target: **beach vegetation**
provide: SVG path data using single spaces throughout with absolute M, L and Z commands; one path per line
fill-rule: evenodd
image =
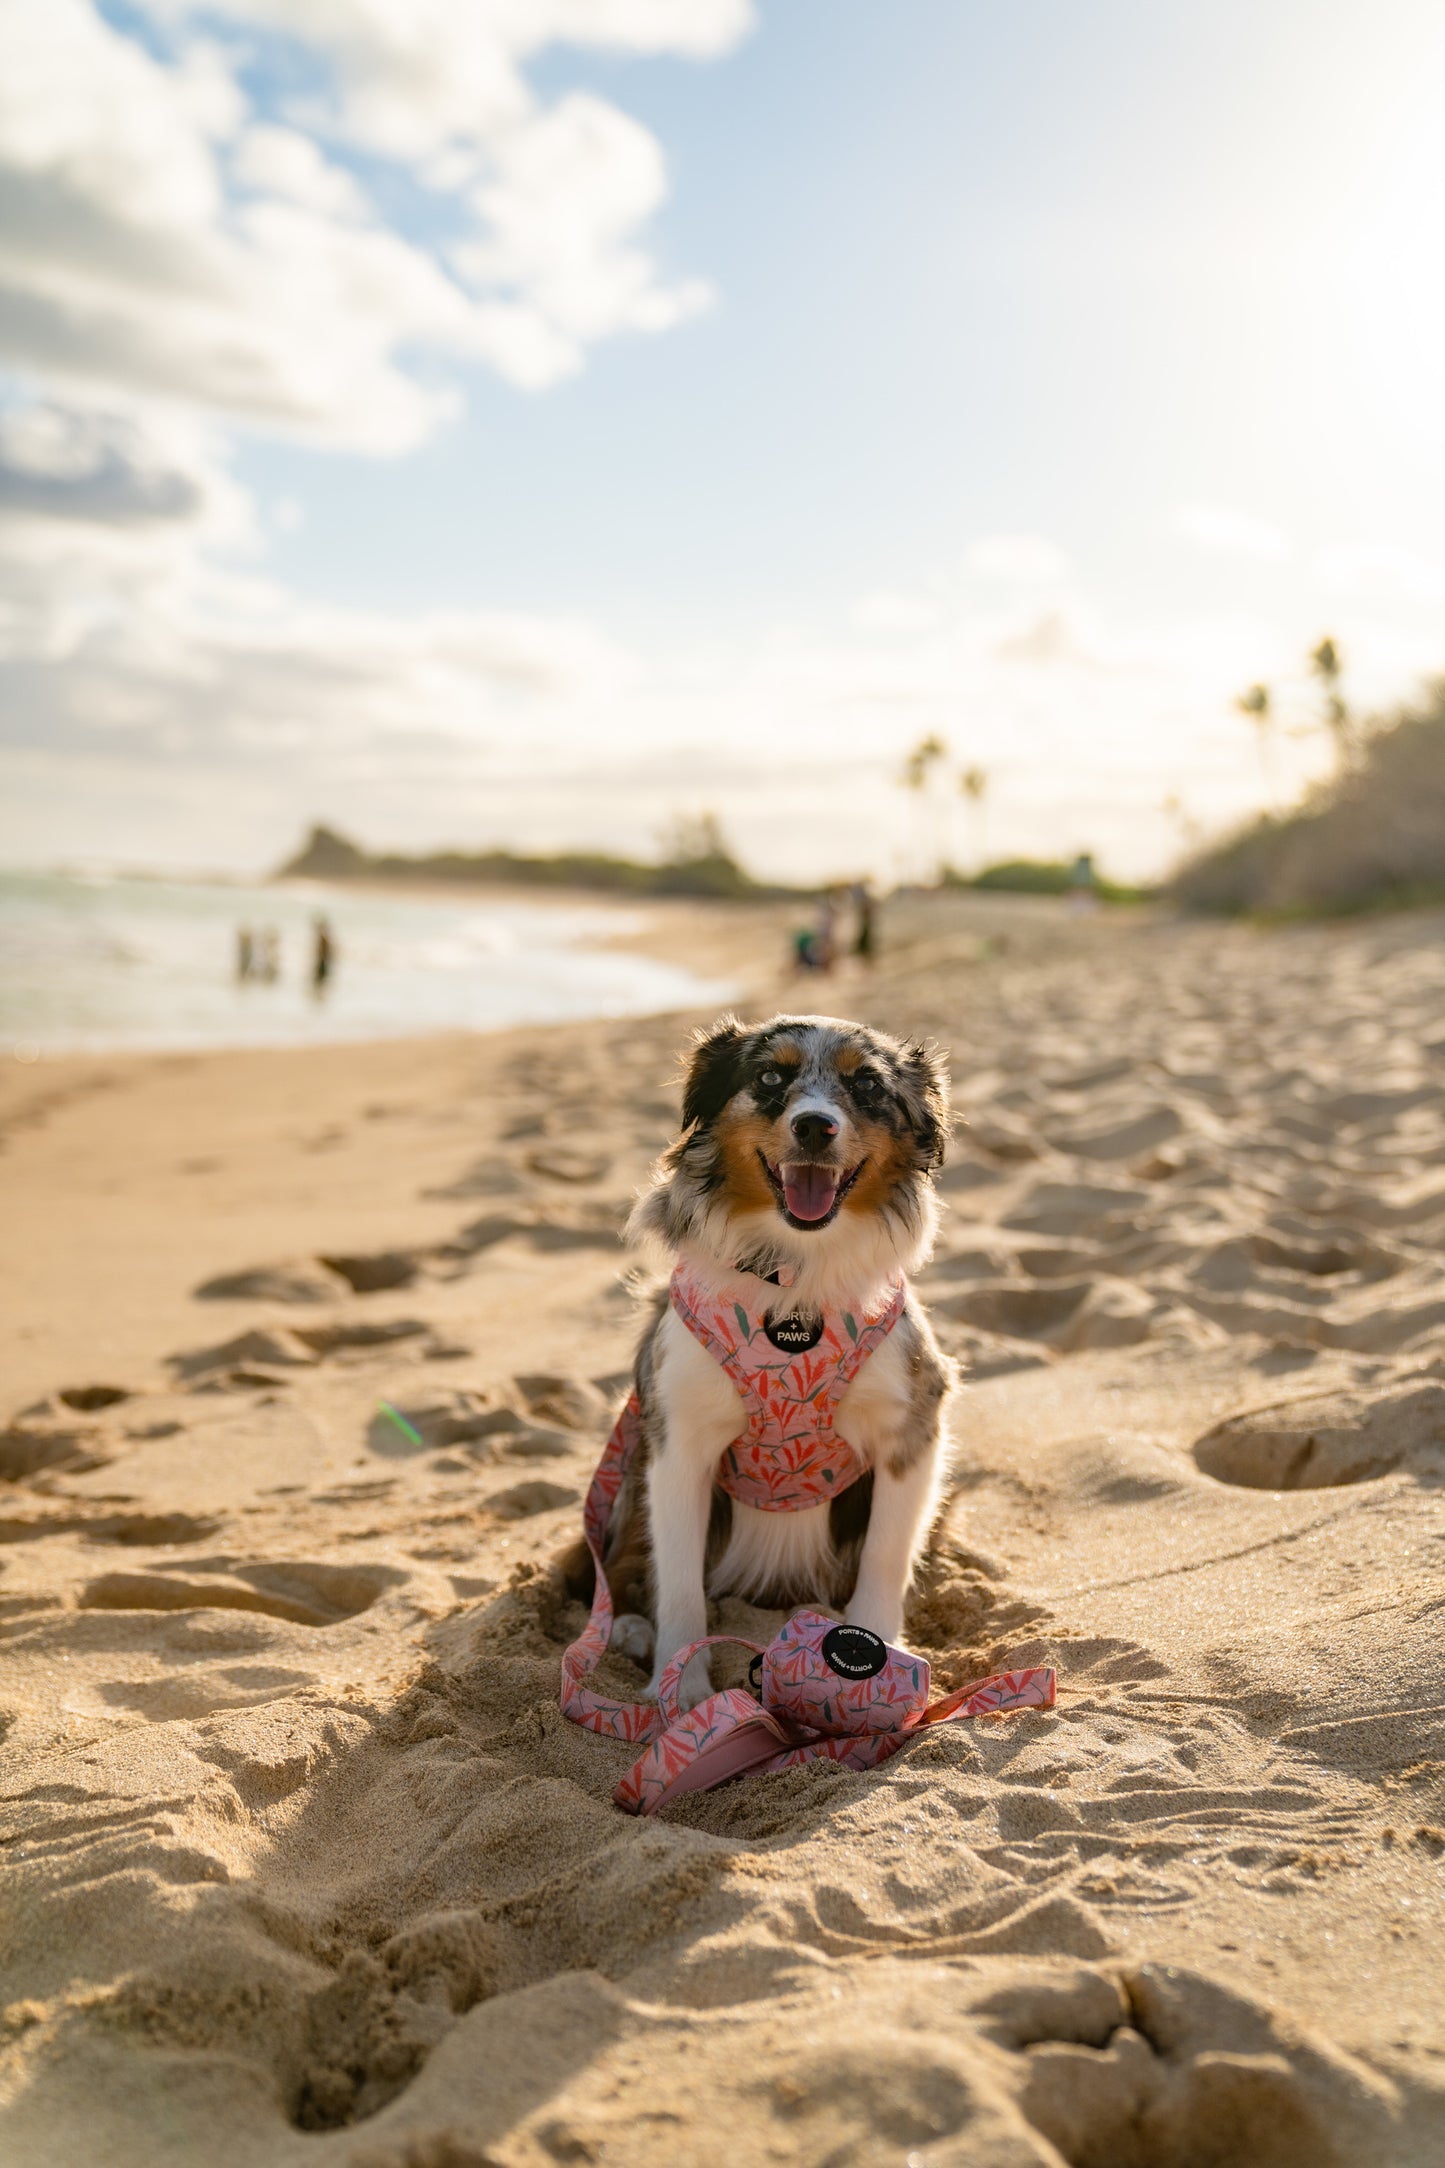
M 1284 916 L 1348 913 L 1445 901 L 1445 679 L 1438 680 L 1422 699 L 1379 718 L 1357 720 L 1345 709 L 1338 692 L 1339 658 L 1333 642 L 1325 641 L 1311 659 L 1326 690 L 1325 722 L 1337 749 L 1336 767 L 1286 813 L 1266 812 L 1187 856 L 1168 884 L 1168 894 L 1188 909 L 1209 913 Z
M 1077 884 L 1076 861 L 1017 858 L 992 863 L 971 876 L 951 868 L 946 870 L 941 886 L 992 892 L 1052 896 L 1067 895 Z M 1132 904 L 1149 901 L 1154 892 L 1150 888 L 1113 881 L 1096 871 L 1091 885 L 1093 894 L 1102 902 L 1113 904 Z
M 501 848 L 476 851 L 453 849 L 417 855 L 371 852 L 324 824 L 313 825 L 300 850 L 275 871 L 278 878 L 579 888 L 635 896 L 687 896 L 756 901 L 813 895 L 813 890 L 757 881 L 737 860 L 715 815 L 705 813 L 680 817 L 664 839 L 662 854 L 654 863 L 602 852 L 574 850 L 548 854 L 524 854 Z

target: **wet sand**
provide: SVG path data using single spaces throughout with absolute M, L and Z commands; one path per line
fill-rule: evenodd
M 949 1046 L 962 1120 L 944 1173 L 945 1233 L 921 1290 L 971 1379 L 956 1411 L 957 1476 L 909 1615 L 909 1637 L 948 1686 L 1007 1664 L 1055 1663 L 1058 1709 L 948 1728 L 869 1776 L 822 1766 L 739 1783 L 636 1824 L 608 1803 L 629 1751 L 567 1726 L 556 1707 L 558 1656 L 581 1621 L 556 1572 L 627 1364 L 634 1316 L 616 1229 L 674 1119 L 681 1017 L 301 1052 L 70 1059 L 0 1075 L 4 1401 L 0 1408 L 1 2157 L 13 2164 L 546 2168 L 554 2162 L 1132 2168 L 1426 2168 L 1445 2156 L 1445 917 L 1260 933 L 961 898 L 895 910 L 883 969 L 803 996 Z M 710 970 L 776 953 L 781 921 L 705 913 Z M 717 1623 L 755 1630 L 772 1618 L 729 1603 Z

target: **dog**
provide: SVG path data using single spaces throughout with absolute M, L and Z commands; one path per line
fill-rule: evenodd
M 673 1270 L 669 1292 L 656 1296 L 635 1363 L 641 1440 L 612 1517 L 604 1563 L 617 1612 L 610 1645 L 652 1667 L 651 1694 L 671 1657 L 707 1632 L 706 1600 L 729 1593 L 766 1606 L 828 1605 L 888 1643 L 899 1641 L 909 1580 L 937 1509 L 945 1466 L 943 1413 L 955 1376 L 905 1278 L 930 1255 L 939 1216 L 932 1179 L 943 1158 L 948 1126 L 947 1072 L 937 1053 L 852 1022 L 816 1015 L 785 1015 L 751 1028 L 728 1015 L 696 1040 L 686 1069 L 681 1129 L 629 1219 L 628 1240 Z M 822 1441 L 776 1452 L 739 1442 L 793 1392 L 773 1430 L 816 1421 L 808 1390 L 821 1377 Z M 681 1702 L 691 1708 L 710 1691 L 707 1654 L 699 1651 L 683 1671 Z M 776 1510 L 778 1475 L 804 1494 Z

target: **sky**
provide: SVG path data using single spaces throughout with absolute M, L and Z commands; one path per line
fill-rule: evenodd
M 1304 657 L 1326 631 L 1341 644 L 1351 702 L 1378 710 L 1445 670 L 1445 262 L 1445 18 L 1431 0 L 1217 0 L 1208 10 L 1137 0 L 479 0 L 8 0 L 0 13 L 0 862 L 261 871 L 322 819 L 378 848 L 590 846 L 652 856 L 681 820 L 710 809 L 755 871 L 796 880 L 1091 849 L 1119 876 L 1154 875 L 1194 839 L 1295 794 L 1331 759 Z M 899 784 L 908 749 L 930 733 L 949 747 L 924 799 Z M 1262 737 L 1233 701 L 1256 680 L 1274 686 L 1277 728 Z

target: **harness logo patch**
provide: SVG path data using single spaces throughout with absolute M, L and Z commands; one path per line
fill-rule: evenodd
M 881 1638 L 867 1629 L 854 1625 L 842 1624 L 833 1628 L 823 1639 L 821 1649 L 824 1660 L 837 1676 L 850 1680 L 859 1680 L 876 1676 L 888 1662 L 888 1647 Z
M 781 1351 L 791 1355 L 807 1352 L 817 1345 L 822 1336 L 823 1324 L 821 1317 L 813 1319 L 795 1316 L 776 1317 L 770 1311 L 764 1320 L 764 1331 L 768 1340 Z

